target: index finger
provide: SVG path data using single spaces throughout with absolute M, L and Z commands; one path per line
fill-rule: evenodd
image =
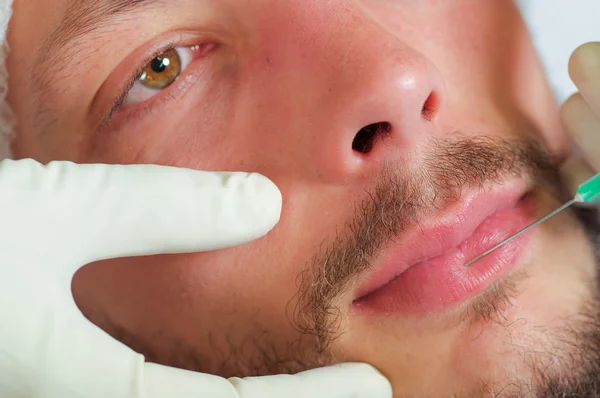
M 43 166 L 33 161 L 6 161 L 0 163 L 0 218 L 6 228 L 4 242 L 14 242 L 58 259 L 65 258 L 88 262 L 120 257 L 215 250 L 238 245 L 261 237 L 273 228 L 279 220 L 282 202 L 281 193 L 271 181 L 258 174 L 236 173 L 214 173 L 158 166 L 138 165 L 134 166 L 80 165 L 67 162 L 56 162 Z

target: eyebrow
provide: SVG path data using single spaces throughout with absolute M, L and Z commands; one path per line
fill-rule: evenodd
M 36 57 L 31 74 L 33 84 L 37 91 L 44 92 L 53 77 L 51 72 L 58 65 L 66 64 L 73 55 L 79 52 L 77 45 L 85 41 L 86 37 L 98 30 L 107 27 L 113 19 L 130 14 L 146 10 L 153 6 L 167 3 L 167 0 L 69 0 L 61 21 L 55 29 L 46 37 Z
M 110 19 L 155 5 L 155 4 L 163 1 L 159 0 L 70 0 L 60 24 L 48 38 L 48 47 L 62 47 L 82 36 L 92 32 L 103 25 L 103 23 Z

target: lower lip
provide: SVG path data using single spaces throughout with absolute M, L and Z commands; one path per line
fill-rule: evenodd
M 380 313 L 424 313 L 431 312 L 455 305 L 468 299 L 488 288 L 514 268 L 524 254 L 531 240 L 531 232 L 522 235 L 470 266 L 465 268 L 464 264 L 532 223 L 533 198 L 523 198 L 515 207 L 498 212 L 487 218 L 475 231 L 473 235 L 456 248 L 436 258 L 414 265 L 382 287 L 354 301 L 353 306 L 358 309 Z

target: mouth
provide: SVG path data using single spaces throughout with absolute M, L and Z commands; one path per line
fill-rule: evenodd
M 521 230 L 533 222 L 534 198 L 526 193 L 527 183 L 521 180 L 499 186 L 487 192 L 473 192 L 462 195 L 460 201 L 444 211 L 436 220 L 426 221 L 407 231 L 399 243 L 387 248 L 381 258 L 379 265 L 357 290 L 353 306 L 356 310 L 379 313 L 426 313 L 446 308 L 463 302 L 483 291 L 505 276 L 520 262 L 531 242 L 532 231 L 512 241 L 469 267 L 464 266 L 468 261 Z

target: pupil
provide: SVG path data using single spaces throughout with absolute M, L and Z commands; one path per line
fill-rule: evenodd
M 157 57 L 151 61 L 151 67 L 153 71 L 157 73 L 161 73 L 164 72 L 167 67 L 166 63 L 165 63 L 163 58 Z

